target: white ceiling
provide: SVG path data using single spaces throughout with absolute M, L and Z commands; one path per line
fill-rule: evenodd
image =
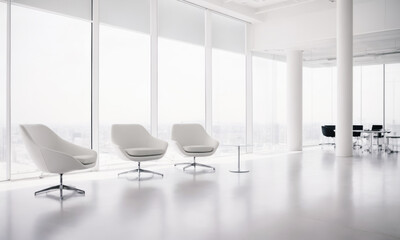
M 254 8 L 259 8 L 269 6 L 276 4 L 280 4 L 290 2 L 296 2 L 293 0 L 225 0 L 225 3 L 235 3 L 247 6 Z
M 294 7 L 310 3 L 327 2 L 335 3 L 337 0 L 217 0 L 222 4 L 226 6 L 240 6 L 245 7 L 251 9 L 256 16 L 264 14 L 273 11 Z M 356 3 L 364 2 L 372 0 L 354 0 L 355 4 Z
M 253 8 L 258 9 L 264 7 L 270 7 L 276 5 L 282 5 L 280 6 L 295 4 L 306 0 L 224 0 L 225 3 L 234 3 L 247 6 Z
M 223 6 L 227 8 L 237 7 L 247 9 L 256 17 L 260 18 L 264 21 L 269 21 L 281 18 L 283 22 L 287 16 L 299 15 L 301 19 L 304 14 L 312 13 L 318 17 L 319 12 L 328 14 L 335 11 L 335 4 L 336 0 L 212 0 L 218 2 Z M 370 64 L 400 62 L 400 28 L 393 28 L 385 27 L 381 30 L 367 31 L 363 28 L 358 32 L 364 32 L 354 36 L 354 62 L 356 65 L 363 64 Z M 311 67 L 331 66 L 336 65 L 336 38 L 315 38 L 319 40 L 313 40 L 309 42 L 298 41 L 298 45 L 291 47 L 303 50 L 304 65 Z M 359 17 L 369 17 L 362 12 L 375 11 L 367 8 L 371 6 L 381 6 L 381 1 L 384 2 L 384 10 L 386 7 L 386 2 L 390 2 L 392 6 L 400 6 L 396 2 L 400 0 L 353 0 L 357 7 Z M 284 60 L 285 56 L 285 48 L 275 49 L 271 48 L 258 49 L 258 53 L 262 55 Z M 378 21 L 377 25 L 389 26 L 390 20 L 386 13 L 387 8 L 382 18 L 376 18 L 383 21 Z M 275 29 L 279 32 L 283 29 Z M 285 32 L 280 35 L 285 36 Z M 383 9 L 379 8 L 378 12 Z
M 354 36 L 354 48 L 353 53 L 355 65 L 362 65 L 384 63 L 389 63 L 400 62 L 400 30 L 392 30 L 390 31 L 371 33 Z M 303 58 L 305 66 L 313 67 L 332 66 L 336 65 L 336 39 L 328 39 L 324 40 L 316 41 L 302 46 L 303 52 Z M 285 59 L 285 54 L 284 50 L 266 50 L 265 53 L 278 59 Z
M 222 1 L 226 4 L 235 4 L 244 6 L 252 8 L 254 10 L 255 14 L 260 14 L 274 10 L 282 9 L 284 8 L 296 6 L 301 4 L 316 1 L 314 0 L 220 0 Z

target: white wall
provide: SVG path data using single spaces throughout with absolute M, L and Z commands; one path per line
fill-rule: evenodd
M 300 48 L 311 45 L 314 42 L 326 39 L 331 39 L 336 37 L 336 4 L 326 0 L 327 1 L 316 1 L 312 3 L 300 5 L 300 6 L 267 13 L 263 23 L 257 24 L 253 24 L 254 38 L 252 49 L 259 51 L 268 49 L 271 50 L 293 48 Z M 397 29 L 400 29 L 400 0 L 357 0 L 354 6 L 354 35 Z

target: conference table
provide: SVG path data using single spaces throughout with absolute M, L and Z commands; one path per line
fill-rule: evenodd
M 383 144 L 385 144 L 385 151 L 386 149 L 386 135 L 384 134 L 390 133 L 391 131 L 386 129 L 380 130 L 374 130 L 367 129 L 363 130 L 353 130 L 353 132 L 358 132 L 368 134 L 370 138 L 370 148 L 367 150 L 371 153 L 372 153 L 373 145 L 373 139 L 374 135 L 383 134 L 384 136 L 383 137 L 384 139 Z
M 397 136 L 393 135 L 391 136 L 386 136 L 387 141 L 386 144 L 386 148 L 389 154 L 390 153 L 395 153 L 399 152 L 397 148 L 395 151 L 392 147 L 392 149 L 389 147 L 390 145 L 389 139 L 396 140 L 400 139 L 400 137 L 398 134 Z

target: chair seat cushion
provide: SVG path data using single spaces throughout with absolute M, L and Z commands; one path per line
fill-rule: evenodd
M 183 146 L 183 148 L 186 152 L 193 153 L 204 153 L 211 152 L 215 149 L 213 147 L 204 145 L 190 145 L 186 146 Z
M 88 154 L 86 155 L 78 155 L 73 157 L 82 163 L 82 164 L 86 165 L 91 164 L 96 162 L 96 155 Z
M 153 148 L 128 148 L 130 149 L 125 149 L 128 155 L 136 157 L 141 157 L 152 156 L 161 155 L 165 152 L 164 151 L 163 149 Z

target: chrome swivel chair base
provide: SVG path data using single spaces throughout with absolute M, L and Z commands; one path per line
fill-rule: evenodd
M 73 191 L 79 194 L 84 195 L 85 195 L 85 191 L 77 188 L 66 185 L 63 184 L 63 174 L 60 174 L 60 184 L 58 185 L 43 189 L 38 191 L 33 194 L 36 196 L 42 194 L 59 190 L 60 192 L 60 199 L 63 200 L 64 198 L 63 194 L 63 190 L 66 190 Z
M 163 177 L 163 174 L 156 172 L 144 169 L 143 170 L 140 166 L 140 162 L 138 162 L 138 168 L 136 169 L 123 172 L 119 173 L 118 176 L 119 177 L 121 175 L 131 173 L 138 173 L 138 178 L 140 181 L 141 174 L 139 173 L 148 173 L 158 175 L 162 177 Z
M 198 166 L 202 167 L 209 168 L 215 171 L 215 168 L 211 166 L 203 164 L 197 163 L 196 164 L 196 160 L 194 156 L 194 160 L 191 164 L 190 162 L 184 163 L 178 163 L 173 165 L 176 166 L 181 165 L 185 165 L 187 166 L 183 167 L 183 171 L 185 171 L 187 168 L 192 167 L 196 168 Z

